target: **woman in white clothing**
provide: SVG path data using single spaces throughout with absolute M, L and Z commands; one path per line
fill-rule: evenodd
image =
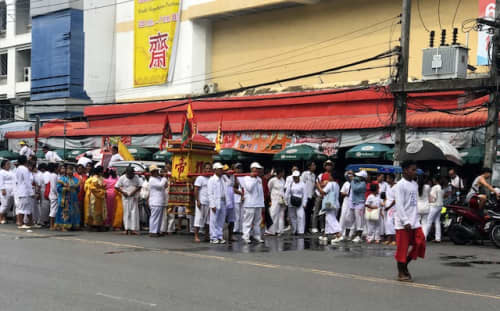
M 265 234 L 268 235 L 281 235 L 284 229 L 285 213 L 285 204 L 284 198 L 285 194 L 284 191 L 285 187 L 284 170 L 280 168 L 276 170 L 277 175 L 269 180 L 268 184 L 268 188 L 270 193 L 271 202 L 271 206 L 269 212 L 273 223 L 268 229 Z
M 365 203 L 365 215 L 367 222 L 367 243 L 369 244 L 375 241 L 376 244 L 379 244 L 381 239 L 380 230 L 380 214 L 383 207 L 382 201 L 379 194 L 379 186 L 376 184 L 370 184 L 370 191 L 371 193 L 368 197 Z M 373 218 L 368 218 L 370 214 L 376 215 L 375 219 Z
M 435 225 L 435 241 L 433 242 L 440 243 L 441 241 L 441 225 L 440 216 L 443 205 L 444 195 L 444 189 L 447 183 L 446 179 L 437 177 L 432 177 L 433 186 L 430 193 L 429 199 L 430 203 L 430 209 L 427 220 L 426 224 L 424 227 L 424 235 L 427 237 L 432 226 Z
M 318 215 L 325 214 L 325 230 L 323 236 L 319 237 L 320 241 L 327 242 L 328 238 L 327 236 L 331 235 L 335 237 L 330 243 L 335 244 L 340 241 L 341 235 L 341 228 L 337 219 L 337 212 L 340 206 L 339 199 L 339 186 L 336 181 L 334 181 L 333 177 L 330 173 L 329 181 L 325 187 L 321 190 L 321 194 L 323 197 L 322 204 L 322 208 Z
M 300 173 L 298 170 L 293 172 L 292 176 L 293 180 L 289 187 L 287 189 L 285 195 L 288 207 L 288 211 L 292 228 L 292 234 L 296 234 L 303 235 L 305 227 L 305 214 L 304 209 L 307 202 L 306 192 L 304 183 L 300 182 Z
M 429 196 L 431 189 L 430 181 L 427 177 L 423 177 L 425 178 L 419 182 L 419 194 L 417 203 L 418 213 L 420 223 L 424 228 L 426 223 L 429 212 Z
M 11 165 L 10 160 L 4 160 L 1 162 L 0 179 L 0 224 L 7 224 L 6 216 L 9 211 L 13 207 L 14 199 L 14 189 L 15 177 L 12 171 L 10 171 Z

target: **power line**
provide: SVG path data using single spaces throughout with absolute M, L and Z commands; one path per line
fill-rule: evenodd
M 421 15 L 420 1 L 422 0 L 418 0 L 416 1 L 417 3 L 417 7 L 420 20 L 421 23 L 424 28 L 427 32 L 431 32 L 430 31 L 426 26 L 423 20 L 422 13 Z
M 438 0 L 438 6 L 437 10 L 438 18 L 439 25 L 441 30 L 443 29 L 441 23 L 440 8 L 441 4 L 441 0 Z
M 455 12 L 453 16 L 451 27 L 452 29 L 454 28 L 454 24 L 459 8 L 461 4 L 462 0 L 458 0 L 457 6 L 456 7 Z

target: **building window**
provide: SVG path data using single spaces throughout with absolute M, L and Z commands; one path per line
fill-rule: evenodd
M 16 51 L 16 82 L 26 82 L 30 81 L 31 75 L 31 50 L 29 49 L 25 49 L 27 50 L 22 50 Z
M 31 26 L 30 5 L 30 1 L 28 0 L 17 0 L 15 5 L 16 7 L 15 21 L 16 25 L 16 34 L 20 34 L 29 33 L 31 30 Z
M 7 12 L 6 3 L 4 2 L 0 2 L 0 37 L 5 37 L 6 33 L 7 17 Z
M 8 65 L 8 54 L 6 53 L 1 53 L 0 56 L 0 84 L 5 84 L 7 83 Z
M 9 100 L 0 100 L 0 120 L 13 120 L 15 119 L 14 106 Z

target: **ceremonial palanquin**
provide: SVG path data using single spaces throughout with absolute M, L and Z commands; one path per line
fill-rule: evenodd
M 194 214 L 194 188 L 193 184 L 195 179 L 198 175 L 202 174 L 204 163 L 208 162 L 212 163 L 212 156 L 217 153 L 213 150 L 216 145 L 202 135 L 194 135 L 195 136 L 183 146 L 181 141 L 169 141 L 169 146 L 168 151 L 172 153 L 172 168 L 169 195 L 169 207 L 182 206 L 187 207 L 187 214 Z

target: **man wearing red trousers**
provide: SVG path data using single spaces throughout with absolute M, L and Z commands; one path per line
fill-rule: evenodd
M 403 173 L 403 177 L 398 183 L 395 189 L 395 222 L 397 250 L 395 256 L 397 262 L 398 274 L 398 281 L 411 282 L 412 278 L 408 270 L 408 265 L 411 260 L 415 260 L 419 257 L 424 258 L 425 254 L 426 241 L 419 221 L 417 208 L 418 190 L 418 183 L 415 181 L 416 177 L 417 167 L 415 162 L 407 161 L 402 164 Z M 411 252 L 409 250 L 412 245 Z

